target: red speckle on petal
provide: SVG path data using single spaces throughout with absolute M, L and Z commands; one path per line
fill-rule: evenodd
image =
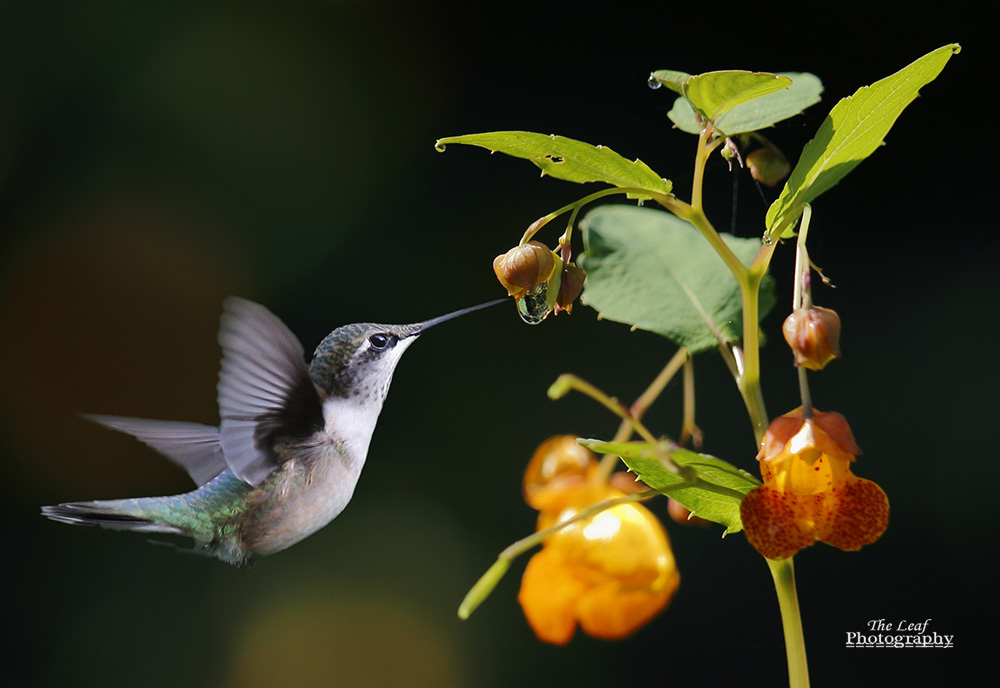
M 769 559 L 778 559 L 790 557 L 802 548 L 813 544 L 814 538 L 809 529 L 802 527 L 808 516 L 808 509 L 806 504 L 795 496 L 764 485 L 756 488 L 746 495 L 741 504 L 740 511 L 745 533 L 749 541 L 760 554 Z
M 858 478 L 845 485 L 841 493 L 837 510 L 830 520 L 827 529 L 818 539 L 846 551 L 856 550 L 877 540 L 887 528 L 889 509 L 888 500 L 883 490 L 875 483 L 868 480 Z

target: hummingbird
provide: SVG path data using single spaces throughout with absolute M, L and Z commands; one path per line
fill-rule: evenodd
M 223 353 L 217 387 L 220 422 L 218 427 L 195 423 L 85 414 L 90 420 L 133 436 L 185 469 L 197 486 L 193 491 L 171 496 L 66 503 L 42 507 L 43 516 L 72 525 L 95 525 L 109 529 L 185 536 L 193 539 L 195 551 L 243 568 L 252 567 L 255 556 L 265 556 L 286 549 L 328 524 L 343 511 L 353 496 L 394 371 L 404 351 L 427 329 L 453 318 L 497 304 L 502 298 L 411 325 L 363 323 L 344 325 L 322 339 L 307 366 L 302 345 L 285 324 L 264 306 L 236 296 L 224 301 L 218 338 Z

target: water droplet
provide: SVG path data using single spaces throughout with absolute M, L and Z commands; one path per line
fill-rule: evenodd
M 435 150 L 438 152 L 445 152 L 446 148 L 446 144 L 439 143 L 435 143 Z
M 647 84 L 651 89 L 659 89 L 662 85 L 659 79 L 654 75 L 650 75 L 648 79 Z
M 520 316 L 524 322 L 532 325 L 536 325 L 542 322 L 546 318 L 550 311 L 547 301 L 547 283 L 543 283 L 533 292 L 527 294 L 517 301 L 517 309 Z
M 769 246 L 773 244 L 773 240 L 770 235 L 769 233 L 765 233 L 762 238 L 762 240 L 763 244 Z

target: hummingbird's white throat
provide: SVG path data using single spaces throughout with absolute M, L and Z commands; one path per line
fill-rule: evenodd
M 348 455 L 360 466 L 364 464 L 377 421 L 389 388 L 395 368 L 404 352 L 418 337 L 414 335 L 399 340 L 390 351 L 385 352 L 377 364 L 379 371 L 369 371 L 360 387 L 346 397 L 330 396 L 323 401 L 322 408 L 325 432 L 335 441 L 339 441 Z

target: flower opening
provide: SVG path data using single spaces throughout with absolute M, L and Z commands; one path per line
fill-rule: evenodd
M 887 496 L 876 483 L 855 476 L 849 467 L 860 451 L 855 443 L 846 419 L 839 413 L 815 411 L 812 418 L 803 418 L 801 408 L 774 420 L 767 430 L 758 455 L 764 485 L 753 489 L 742 501 L 740 511 L 747 538 L 762 555 L 770 559 L 786 558 L 818 540 L 848 551 L 856 550 L 877 540 L 887 527 L 889 506 Z

